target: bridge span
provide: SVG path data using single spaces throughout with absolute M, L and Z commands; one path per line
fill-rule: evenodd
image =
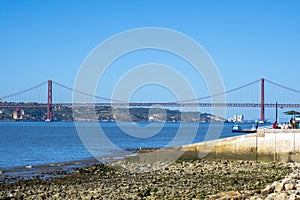
M 185 107 L 237 107 L 260 108 L 262 104 L 258 103 L 175 103 L 177 102 L 172 103 L 166 102 L 168 103 L 160 102 L 162 103 L 156 102 L 147 102 L 149 103 L 141 102 L 131 102 L 127 103 L 121 102 L 123 103 L 53 103 L 52 102 L 51 107 L 59 106 L 72 107 L 101 107 L 105 106 L 114 107 L 153 107 L 157 106 L 164 107 L 172 107 L 176 108 Z M 40 107 L 45 107 L 49 108 L 47 103 L 0 103 L 0 108 L 8 108 L 17 107 L 21 108 Z M 286 104 L 267 103 L 263 106 L 269 108 L 275 108 L 276 106 L 280 108 L 300 108 L 300 104 Z
M 91 106 L 102 107 L 100 106 L 119 107 L 156 107 L 154 106 L 179 108 L 186 107 L 225 107 L 232 108 L 236 107 L 245 108 L 260 108 L 260 120 L 265 122 L 265 108 L 274 108 L 277 106 L 280 108 L 300 108 L 300 91 L 295 89 L 290 88 L 274 82 L 262 78 L 239 87 L 216 94 L 190 100 L 167 102 L 128 102 L 97 96 L 93 94 L 89 94 L 82 91 L 78 91 L 51 80 L 46 81 L 28 89 L 2 97 L 2 103 L 0 99 L 0 108 L 19 107 L 19 108 L 26 107 L 47 107 L 47 119 L 52 120 L 52 109 L 56 106 L 76 107 Z M 238 98 L 231 99 L 226 102 L 210 103 L 212 98 L 221 95 L 235 94 L 237 93 L 245 99 L 237 100 Z M 72 98 L 65 100 L 58 98 L 66 96 L 66 92 L 73 94 L 76 93 L 81 95 L 84 100 L 80 103 L 72 103 Z M 271 100 L 266 94 L 270 94 L 273 95 L 278 92 L 278 87 L 283 91 L 281 96 L 286 97 L 277 104 L 277 98 Z M 43 99 L 29 103 L 25 103 L 32 100 L 37 94 L 42 94 Z M 247 94 L 243 93 L 244 88 L 250 88 L 255 86 L 256 90 Z M 276 89 L 269 89 L 265 88 L 265 82 L 270 83 L 268 84 L 276 87 Z M 59 93 L 52 88 L 53 84 L 58 88 L 62 89 L 64 93 Z M 291 92 L 297 95 L 297 99 L 291 100 L 292 99 L 287 92 Z M 251 100 L 252 97 L 257 97 L 257 99 Z M 93 102 L 95 103 L 88 103 Z

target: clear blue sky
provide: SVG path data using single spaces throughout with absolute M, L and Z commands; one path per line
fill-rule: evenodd
M 230 89 L 264 77 L 275 82 L 297 89 L 299 88 L 300 64 L 300 1 L 229 1 L 210 1 L 193 0 L 185 1 L 168 0 L 122 1 L 103 1 L 89 0 L 85 1 L 71 0 L 32 1 L 2 0 L 0 4 L 0 63 L 1 73 L 0 96 L 4 96 L 27 88 L 49 79 L 53 80 L 72 87 L 78 70 L 81 64 L 90 51 L 98 44 L 114 34 L 130 29 L 145 27 L 162 27 L 176 30 L 185 34 L 194 39 L 206 49 L 218 67 L 224 82 L 225 89 Z M 195 87 L 199 84 L 199 92 L 203 86 L 191 77 L 191 84 Z M 150 52 L 158 57 L 165 56 Z M 104 92 L 99 95 L 109 95 Z M 202 96 L 200 91 L 197 95 Z M 142 61 L 150 61 L 146 59 Z

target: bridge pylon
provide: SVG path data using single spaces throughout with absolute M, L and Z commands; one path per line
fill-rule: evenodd
M 51 121 L 52 119 L 52 80 L 48 80 L 48 95 L 47 110 L 47 121 Z
M 264 101 L 265 103 L 264 99 L 265 101 L 264 88 L 264 80 L 265 82 L 264 78 L 261 78 L 261 106 L 260 104 L 261 110 L 260 117 L 260 121 L 263 122 L 265 121 L 265 105 Z

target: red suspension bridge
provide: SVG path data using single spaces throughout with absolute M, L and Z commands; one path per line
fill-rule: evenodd
M 272 108 L 277 106 L 281 108 L 300 108 L 300 91 L 268 80 L 263 78 L 236 88 L 221 93 L 190 100 L 169 102 L 128 102 L 115 100 L 98 96 L 75 90 L 71 88 L 51 80 L 46 81 L 28 89 L 2 97 L 0 100 L 0 108 L 17 107 L 47 107 L 47 119 L 52 120 L 52 107 L 59 105 L 72 107 L 73 106 L 102 106 L 125 107 L 149 107 L 157 105 L 164 107 L 229 107 L 260 108 L 260 120 L 265 122 L 265 108 Z M 86 97 L 83 103 L 72 103 L 71 94 L 74 92 Z M 209 102 L 211 98 L 220 95 L 226 95 L 227 99 L 227 102 L 212 103 Z M 64 91 L 55 93 L 58 89 L 54 91 L 54 87 L 62 89 Z M 244 92 L 245 88 L 250 88 L 248 92 Z M 270 87 L 270 86 L 275 87 L 275 89 Z M 265 86 L 267 82 L 268 87 Z

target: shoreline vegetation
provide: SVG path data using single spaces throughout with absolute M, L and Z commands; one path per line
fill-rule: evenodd
M 246 199 L 252 196 L 264 197 L 270 195 L 279 189 L 281 193 L 285 190 L 285 185 L 290 184 L 290 190 L 295 189 L 297 184 L 287 179 L 280 190 L 282 180 L 287 178 L 291 174 L 297 174 L 293 177 L 299 178 L 299 171 L 296 164 L 270 163 L 264 163 L 252 161 L 208 160 L 204 159 L 198 160 L 178 160 L 167 165 L 161 161 L 157 161 L 153 163 L 132 162 L 129 158 L 124 160 L 103 164 L 94 164 L 90 166 L 77 168 L 70 173 L 61 172 L 58 177 L 46 178 L 37 177 L 26 180 L 22 179 L 10 184 L 0 184 L 0 199 L 206 199 L 217 199 L 227 197 L 227 199 Z
M 178 110 L 157 108 L 113 108 L 109 106 L 85 107 L 79 107 L 73 110 L 71 106 L 58 105 L 52 106 L 52 121 L 74 121 L 73 112 L 76 112 L 76 121 L 88 121 L 92 120 L 102 122 L 225 122 L 226 120 L 209 113 L 191 112 L 182 112 Z M 27 105 L 25 102 L 19 109 L 18 105 L 12 105 L 9 107 L 9 103 L 5 102 L 0 104 L 0 121 L 45 121 L 47 118 L 47 108 L 36 103 L 33 103 L 35 107 L 31 106 L 31 104 Z M 89 116 L 89 113 L 94 113 L 94 109 L 97 116 Z

